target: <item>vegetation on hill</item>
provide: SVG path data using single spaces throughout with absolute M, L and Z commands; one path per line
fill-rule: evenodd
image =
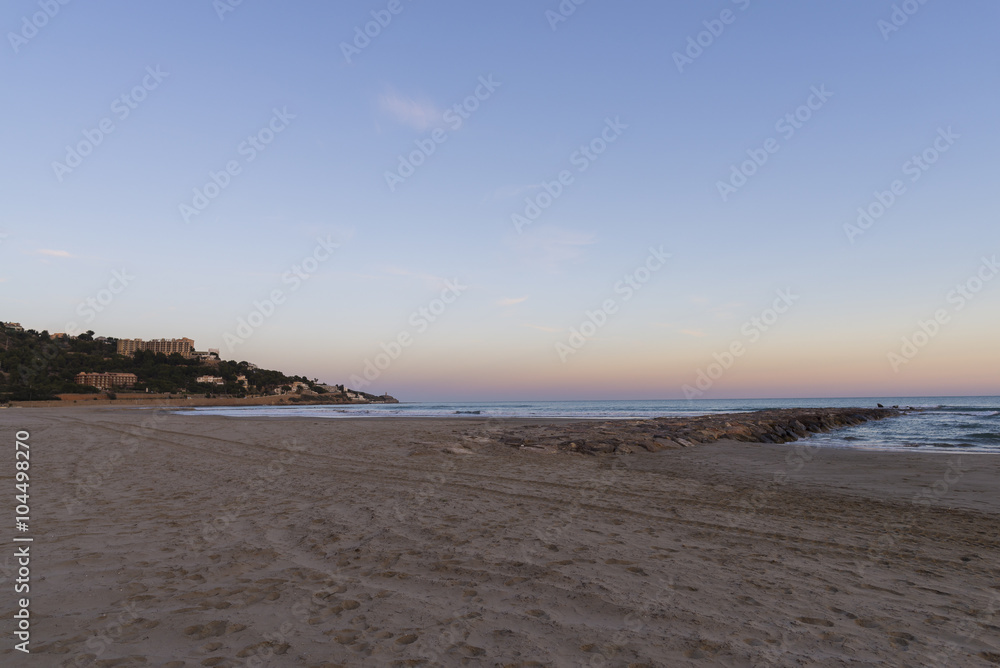
M 118 392 L 127 391 L 169 393 L 228 394 L 236 397 L 251 394 L 269 394 L 283 388 L 287 391 L 295 381 L 303 382 L 319 394 L 326 392 L 314 379 L 287 375 L 279 371 L 254 368 L 248 362 L 223 361 L 209 365 L 195 359 L 187 359 L 176 353 L 170 355 L 141 351 L 133 355 L 117 355 L 117 338 L 95 339 L 92 330 L 73 338 L 66 337 L 52 338 L 49 333 L 30 330 L 19 332 L 0 326 L 0 401 L 17 401 L 55 399 L 58 393 L 98 393 L 98 388 L 76 385 L 74 378 L 80 372 L 110 372 L 133 373 L 139 378 L 134 388 L 117 388 Z M 223 378 L 224 385 L 197 383 L 196 378 L 207 375 Z M 236 380 L 241 375 L 246 376 L 247 388 Z

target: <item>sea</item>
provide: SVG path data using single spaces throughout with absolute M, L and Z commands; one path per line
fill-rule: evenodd
M 839 407 L 875 408 L 880 402 L 883 406 L 920 409 L 897 418 L 873 422 L 808 437 L 812 444 L 829 447 L 900 451 L 1000 453 L 1000 396 L 976 397 L 887 397 L 795 399 L 552 401 L 486 402 L 424 402 L 388 404 L 301 406 L 205 407 L 186 410 L 185 414 L 249 417 L 367 418 L 373 417 L 528 418 L 566 419 L 635 419 L 662 417 L 678 417 L 784 408 Z

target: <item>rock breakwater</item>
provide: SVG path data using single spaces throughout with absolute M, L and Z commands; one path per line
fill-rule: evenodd
M 573 452 L 585 454 L 628 454 L 645 451 L 654 452 L 728 440 L 757 443 L 787 443 L 809 435 L 897 416 L 906 411 L 896 409 L 822 408 L 818 409 L 780 409 L 688 417 L 659 418 L 643 420 L 616 420 L 585 422 L 571 422 L 564 425 L 531 425 L 499 430 L 492 439 L 511 447 Z

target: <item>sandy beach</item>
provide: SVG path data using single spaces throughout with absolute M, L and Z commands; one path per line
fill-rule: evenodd
M 871 452 L 811 447 L 808 440 L 781 445 L 722 442 L 656 452 L 598 456 L 501 446 L 495 436 L 540 424 L 529 420 L 230 418 L 125 408 L 0 409 L 8 455 L 0 470 L 13 516 L 14 433 L 31 433 L 31 657 L 15 650 L 11 621 L 16 610 L 14 542 L 2 551 L 4 666 L 806 666 L 995 666 L 1000 662 L 1000 456 Z

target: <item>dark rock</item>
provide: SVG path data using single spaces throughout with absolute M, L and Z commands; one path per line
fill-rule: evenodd
M 508 447 L 534 447 L 550 450 L 591 454 L 628 454 L 638 451 L 654 452 L 715 442 L 722 439 L 762 443 L 788 443 L 811 434 L 900 415 L 901 411 L 892 409 L 829 408 L 825 409 L 782 409 L 733 414 L 710 415 L 687 418 L 659 418 L 647 420 L 572 422 L 542 427 L 512 427 L 493 438 Z

